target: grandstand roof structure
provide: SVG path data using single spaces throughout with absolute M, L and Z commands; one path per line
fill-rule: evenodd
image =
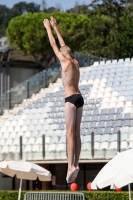
M 4 56 L 3 58 L 4 62 L 6 60 L 8 62 L 15 62 L 13 61 L 18 62 L 16 61 L 23 62 L 32 62 L 32 66 L 33 64 L 40 65 L 36 63 L 36 59 L 31 55 L 24 55 L 20 50 L 12 48 L 13 47 L 9 47 L 11 46 L 9 45 L 7 37 L 3 37 L 1 38 L 0 39 L 0 51 L 1 55 L 3 52 Z M 8 55 L 7 55 L 4 53 L 9 52 Z M 41 60 L 41 55 L 40 58 Z M 2 59 L 1 60 L 2 62 Z

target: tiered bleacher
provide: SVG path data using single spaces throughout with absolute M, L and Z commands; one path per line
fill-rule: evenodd
M 82 68 L 81 71 L 80 82 L 79 87 L 83 96 L 84 96 L 85 102 L 81 127 L 81 131 L 82 149 L 80 159 L 110 159 L 118 152 L 118 143 L 121 151 L 128 149 L 133 147 L 133 71 L 133 60 L 127 59 L 125 61 L 121 59 L 106 62 L 102 61 L 100 63 L 96 62 L 90 67 Z M 50 85 L 49 89 L 44 90 L 39 97 L 37 95 L 31 103 L 26 104 L 25 108 L 21 109 L 15 114 L 9 116 L 7 120 L 3 121 L 0 121 L 0 159 L 19 159 L 19 138 L 21 134 L 23 137 L 23 158 L 29 160 L 42 160 L 42 135 L 45 135 L 45 160 L 54 160 L 58 159 L 62 160 L 67 158 L 66 153 L 66 142 L 64 116 L 64 89 L 62 85 L 62 80 L 58 79 L 56 83 Z
M 44 70 L 38 73 L 21 83 L 7 91 L 1 95 L 0 96 L 0 114 L 4 113 L 6 111 L 8 112 L 9 107 L 10 109 L 14 107 L 14 106 L 18 106 L 23 100 L 31 97 L 37 93 L 43 88 L 48 87 L 48 86 L 52 81 L 52 83 L 56 81 L 59 76 L 60 78 L 61 73 L 60 64 L 58 63 L 56 63 L 52 65 L 46 70 Z

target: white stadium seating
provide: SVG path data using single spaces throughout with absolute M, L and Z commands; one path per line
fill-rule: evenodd
M 133 60 L 127 59 L 124 61 L 123 59 L 110 61 L 104 62 L 106 61 L 101 61 L 100 63 L 96 62 L 91 67 L 81 68 L 80 81 L 79 87 L 84 98 L 85 102 L 81 127 L 81 132 L 82 150 L 80 158 L 83 159 L 100 159 L 113 157 L 118 152 L 118 131 L 120 131 L 120 147 L 122 151 L 133 147 Z M 57 82 L 52 85 L 46 91 L 48 92 L 41 93 L 41 96 L 34 96 L 34 100 L 16 113 L 11 115 L 4 121 L 0 121 L 0 134 L 1 138 L 0 143 L 0 159 L 6 158 L 6 155 L 10 153 L 14 154 L 19 154 L 19 138 L 21 134 L 23 137 L 23 148 L 24 158 L 29 159 L 38 160 L 42 159 L 42 135 L 45 134 L 45 159 L 51 160 L 56 159 L 66 159 L 66 142 L 64 116 L 64 105 L 65 105 L 63 96 L 64 92 L 62 85 L 62 80 L 58 78 Z M 91 136 L 93 131 L 94 135 L 94 155 L 92 156 Z

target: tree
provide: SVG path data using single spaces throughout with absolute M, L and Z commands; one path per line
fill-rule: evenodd
M 12 19 L 12 18 L 29 12 L 35 13 L 33 12 L 39 12 L 40 10 L 40 5 L 38 4 L 32 3 L 34 2 L 28 3 L 24 2 L 20 2 L 16 4 L 14 4 L 14 5 L 10 10 L 10 19 Z
M 88 7 L 89 6 L 84 4 L 82 5 L 78 5 L 78 2 L 76 2 L 74 8 L 71 8 L 65 11 L 68 13 L 79 14 L 87 14 L 89 12 Z
M 79 2 L 77 0 L 75 3 L 74 9 L 73 7 L 75 13 L 80 13 Z
M 32 3 L 20 2 L 16 4 L 10 9 L 3 5 L 0 5 L 0 37 L 5 36 L 6 32 L 6 29 L 10 20 L 14 17 L 30 12 L 39 12 L 40 10 L 40 5 L 38 4 Z
M 42 0 L 42 11 L 45 11 L 46 9 L 46 1 L 44 0 Z
M 82 52 L 88 53 L 94 55 L 104 57 L 113 58 L 116 56 L 115 53 L 115 45 L 117 42 L 116 34 L 113 30 L 112 32 L 112 24 L 114 23 L 113 19 L 107 17 L 103 15 L 97 15 L 89 17 L 89 23 L 86 21 L 84 24 L 86 23 L 87 25 L 82 27 L 81 29 L 77 30 L 75 35 L 73 36 L 73 40 L 75 40 L 75 41 L 82 50 Z
M 88 14 L 89 12 L 88 5 L 87 5 L 84 4 L 80 6 L 80 13 L 83 14 Z
M 59 12 L 60 11 L 59 8 L 53 7 L 48 7 L 50 8 L 46 9 L 47 14 L 48 13 Z
M 10 43 L 10 45 L 21 50 L 24 53 L 28 55 L 33 55 L 36 59 L 36 61 L 42 65 L 45 69 L 47 67 L 50 57 L 51 59 L 54 55 L 52 49 L 50 45 L 46 31 L 43 25 L 43 22 L 44 18 L 50 18 L 51 14 L 45 13 L 40 13 L 35 13 L 33 14 L 31 13 L 24 15 L 19 16 L 11 20 L 8 27 L 7 32 L 8 39 Z M 75 44 L 75 39 L 73 39 L 74 34 L 77 34 L 79 29 L 82 29 L 82 25 L 83 26 L 87 28 L 89 20 L 87 16 L 81 15 L 82 16 L 77 15 L 73 15 L 65 13 L 59 13 L 57 12 L 52 14 L 56 19 L 58 23 L 59 28 L 62 34 L 67 45 L 71 47 L 73 51 L 81 49 L 81 46 L 78 41 Z M 40 59 L 40 55 L 41 57 L 43 59 Z M 79 39 L 82 40 L 82 38 Z
M 28 55 L 32 55 L 36 58 L 36 62 L 40 63 L 45 69 L 48 65 L 48 63 L 54 54 L 50 45 L 46 31 L 43 25 L 44 18 L 48 18 L 52 15 L 55 17 L 58 23 L 59 29 L 61 32 L 67 45 L 74 51 L 82 52 L 87 53 L 98 56 L 105 57 L 112 59 L 116 59 L 126 57 L 132 57 L 133 55 L 132 34 L 133 36 L 133 22 L 132 18 L 133 8 L 131 5 L 130 8 L 126 9 L 121 17 L 119 17 L 119 26 L 115 27 L 116 19 L 107 15 L 96 12 L 94 14 L 94 11 L 86 15 L 82 14 L 72 14 L 57 12 L 51 14 L 42 12 L 36 13 L 30 13 L 13 18 L 10 22 L 7 30 L 7 34 L 10 44 L 14 47 L 20 49 L 24 53 Z M 57 36 L 53 31 L 57 42 Z
M 125 15 L 121 18 L 120 23 L 120 30 L 118 34 L 119 44 L 120 44 L 118 49 L 115 49 L 118 51 L 121 58 L 128 58 L 126 57 L 132 58 L 133 56 L 133 44 L 132 40 L 133 36 L 133 20 L 132 15 L 133 11 L 133 7 L 130 7 L 130 11 L 126 11 Z
M 36 12 L 40 12 L 40 10 L 41 6 L 38 4 L 31 2 L 32 3 L 27 3 L 26 8 L 27 13 L 28 12 L 32 12 L 32 13 Z
M 130 55 L 131 58 L 132 52 L 131 48 L 130 48 L 130 52 L 127 47 L 127 43 L 130 44 L 129 46 L 131 46 L 132 42 L 131 39 L 131 35 L 132 25 L 128 26 L 129 25 L 129 21 L 131 22 L 132 15 L 133 11 L 133 4 L 132 0 L 94 0 L 92 4 L 90 4 L 90 7 L 93 9 L 90 9 L 89 16 L 98 14 L 99 15 L 104 15 L 113 20 L 113 23 L 111 27 L 110 26 L 111 40 L 112 42 L 108 44 L 108 48 L 113 48 L 113 54 L 111 54 L 111 58 L 120 58 Z M 125 44 L 125 46 L 122 45 Z M 130 38 L 129 36 L 130 34 Z
M 62 7 L 61 3 L 57 3 L 56 6 L 55 6 L 57 10 L 61 12 L 63 10 Z
M 102 15 L 102 14 L 112 18 L 114 19 L 114 21 L 116 28 L 119 28 L 120 18 L 121 17 L 122 17 L 127 7 L 126 6 L 129 1 L 132 1 L 130 0 L 101 0 L 103 1 L 99 0 L 92 0 L 94 1 L 90 4 L 90 8 L 92 8 L 92 12 L 90 12 L 90 13 Z
M 6 28 L 8 24 L 8 16 L 10 9 L 9 11 L 9 7 L 8 9 L 5 5 L 0 5 L 0 37 L 4 36 L 6 31 Z

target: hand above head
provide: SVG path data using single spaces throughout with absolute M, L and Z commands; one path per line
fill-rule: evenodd
M 50 23 L 48 19 L 44 19 L 43 24 L 44 22 L 44 26 L 46 29 L 50 28 Z
M 51 16 L 50 18 L 50 20 L 51 18 L 50 23 L 53 28 L 57 27 L 57 24 L 56 19 Z

